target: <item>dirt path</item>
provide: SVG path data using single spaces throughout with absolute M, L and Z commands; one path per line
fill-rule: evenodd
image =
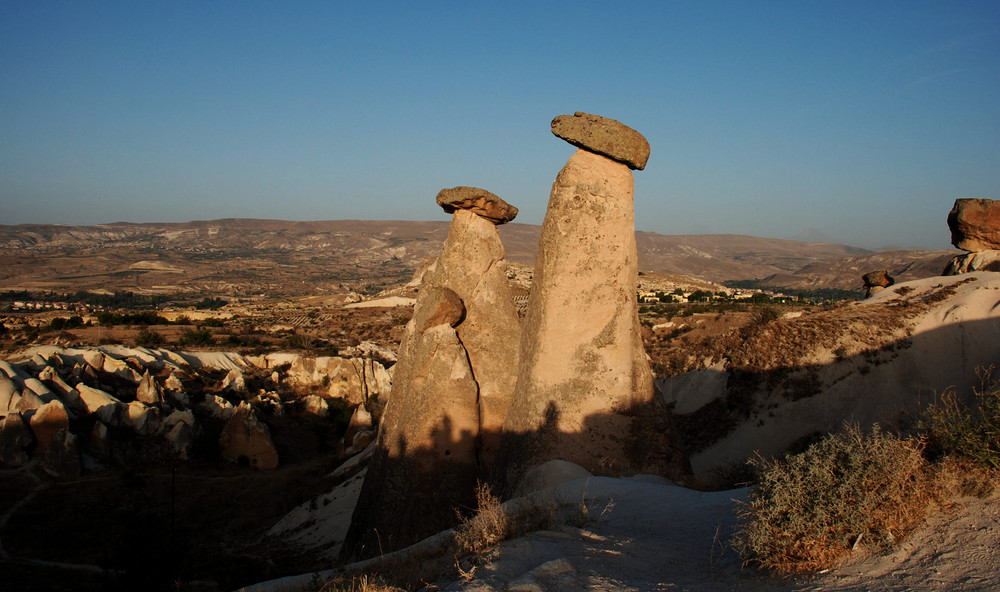
M 745 498 L 746 490 L 706 493 L 653 482 L 594 478 L 579 494 L 586 500 L 594 520 L 580 528 L 566 527 L 531 534 L 503 544 L 492 560 L 475 568 L 469 580 L 449 583 L 442 588 L 467 592 L 534 591 L 659 591 L 800 592 L 889 590 L 927 592 L 945 589 L 967 592 L 1000 590 L 1000 495 L 989 499 L 967 499 L 942 512 L 935 513 L 893 553 L 856 558 L 826 573 L 812 577 L 776 578 L 742 566 L 739 557 L 723 543 L 733 530 L 736 501 Z
M 817 580 L 815 590 L 867 591 L 873 589 L 894 591 L 915 590 L 930 590 L 975 591 L 1000 590 L 1000 495 L 987 499 L 967 498 L 942 511 L 932 514 L 927 521 L 892 553 L 853 560 Z

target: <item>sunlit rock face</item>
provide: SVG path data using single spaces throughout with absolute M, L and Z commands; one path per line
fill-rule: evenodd
M 1000 201 L 985 199 L 957 199 L 947 219 L 952 236 L 952 244 L 960 249 L 973 252 L 992 250 L 1000 250 Z
M 686 462 L 675 444 L 674 433 L 655 388 L 649 364 L 642 345 L 635 288 L 637 281 L 637 256 L 634 231 L 633 178 L 629 166 L 581 148 L 569 160 L 553 184 L 536 260 L 533 285 L 523 329 L 519 372 L 513 400 L 506 418 L 500 456 L 497 462 L 498 477 L 512 492 L 524 470 L 553 459 L 569 460 L 596 474 L 613 475 L 650 472 L 681 478 L 687 474 Z
M 947 219 L 951 233 L 953 246 L 970 252 L 958 255 L 951 260 L 941 274 L 946 276 L 963 274 L 978 271 L 1000 271 L 1000 201 L 987 199 L 957 199 Z

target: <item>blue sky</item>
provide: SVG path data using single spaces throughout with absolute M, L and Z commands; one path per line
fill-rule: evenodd
M 0 224 L 41 223 L 163 222 L 221 218 L 448 220 L 433 201 L 439 189 L 463 184 L 487 188 L 521 209 L 518 222 L 541 224 L 552 181 L 574 148 L 550 134 L 551 117 L 579 110 L 616 118 L 645 134 L 653 147 L 647 170 L 635 172 L 637 228 L 668 234 L 735 233 L 788 239 L 812 228 L 842 242 L 870 247 L 892 244 L 948 248 L 947 214 L 956 197 L 1000 198 L 1000 2 L 708 2 L 148 2 L 61 2 L 0 0 Z

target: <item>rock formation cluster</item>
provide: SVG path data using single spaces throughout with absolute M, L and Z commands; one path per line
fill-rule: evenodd
M 402 343 L 393 378 L 393 397 L 380 423 L 377 444 L 344 547 L 344 557 L 364 556 L 405 546 L 455 523 L 454 510 L 474 508 L 476 481 L 489 479 L 512 494 L 526 471 L 557 458 L 574 462 L 599 475 L 650 472 L 682 478 L 690 473 L 658 394 L 641 340 L 636 296 L 637 264 L 634 223 L 632 169 L 643 169 L 649 157 L 649 144 L 638 132 L 616 121 L 580 112 L 553 119 L 552 133 L 579 147 L 554 182 L 540 242 L 532 290 L 522 330 L 507 281 L 503 247 L 495 226 L 512 220 L 517 210 L 486 190 L 468 187 L 441 190 L 436 202 L 454 217 L 441 255 L 427 273 Z
M 955 257 L 944 270 L 943 275 L 956 275 L 976 271 L 1000 271 L 1000 201 L 985 199 L 957 199 L 947 219 L 954 246 L 969 252 Z
M 0 362 L 0 465 L 21 467 L 36 458 L 45 471 L 56 478 L 75 478 L 84 470 L 120 461 L 121 448 L 137 437 L 157 440 L 178 459 L 188 459 L 197 440 L 216 443 L 219 456 L 263 470 L 278 467 L 279 455 L 267 419 L 285 415 L 327 422 L 334 428 L 327 401 L 340 400 L 347 407 L 363 408 L 367 401 L 388 400 L 389 376 L 382 364 L 371 359 L 306 358 L 291 353 L 245 358 L 237 354 L 181 352 L 159 349 L 110 347 L 79 349 L 46 346 L 37 349 L 29 359 L 16 363 Z M 327 397 L 312 396 L 296 399 L 278 393 L 277 381 L 308 386 L 328 385 Z M 351 442 L 344 444 L 345 456 L 358 451 L 356 445 L 372 437 L 371 418 L 355 423 Z M 249 389 L 246 374 L 262 375 L 272 371 L 270 379 L 254 379 L 254 387 Z M 213 372 L 228 371 L 223 380 L 212 379 Z

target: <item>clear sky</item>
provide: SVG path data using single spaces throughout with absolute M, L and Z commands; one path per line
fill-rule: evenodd
M 549 122 L 555 115 L 583 111 L 616 118 L 646 135 L 653 149 L 646 170 L 635 172 L 637 229 L 670 234 L 733 233 L 790 239 L 811 228 L 850 245 L 948 247 L 947 213 L 958 196 L 1000 199 L 1000 1 L 856 1 L 448 2 L 241 2 L 0 0 L 0 224 L 41 223 L 163 222 L 221 218 L 448 220 L 433 201 L 440 188 L 470 184 L 489 189 L 521 209 L 518 222 L 541 224 L 552 180 L 575 148 L 551 135 Z

